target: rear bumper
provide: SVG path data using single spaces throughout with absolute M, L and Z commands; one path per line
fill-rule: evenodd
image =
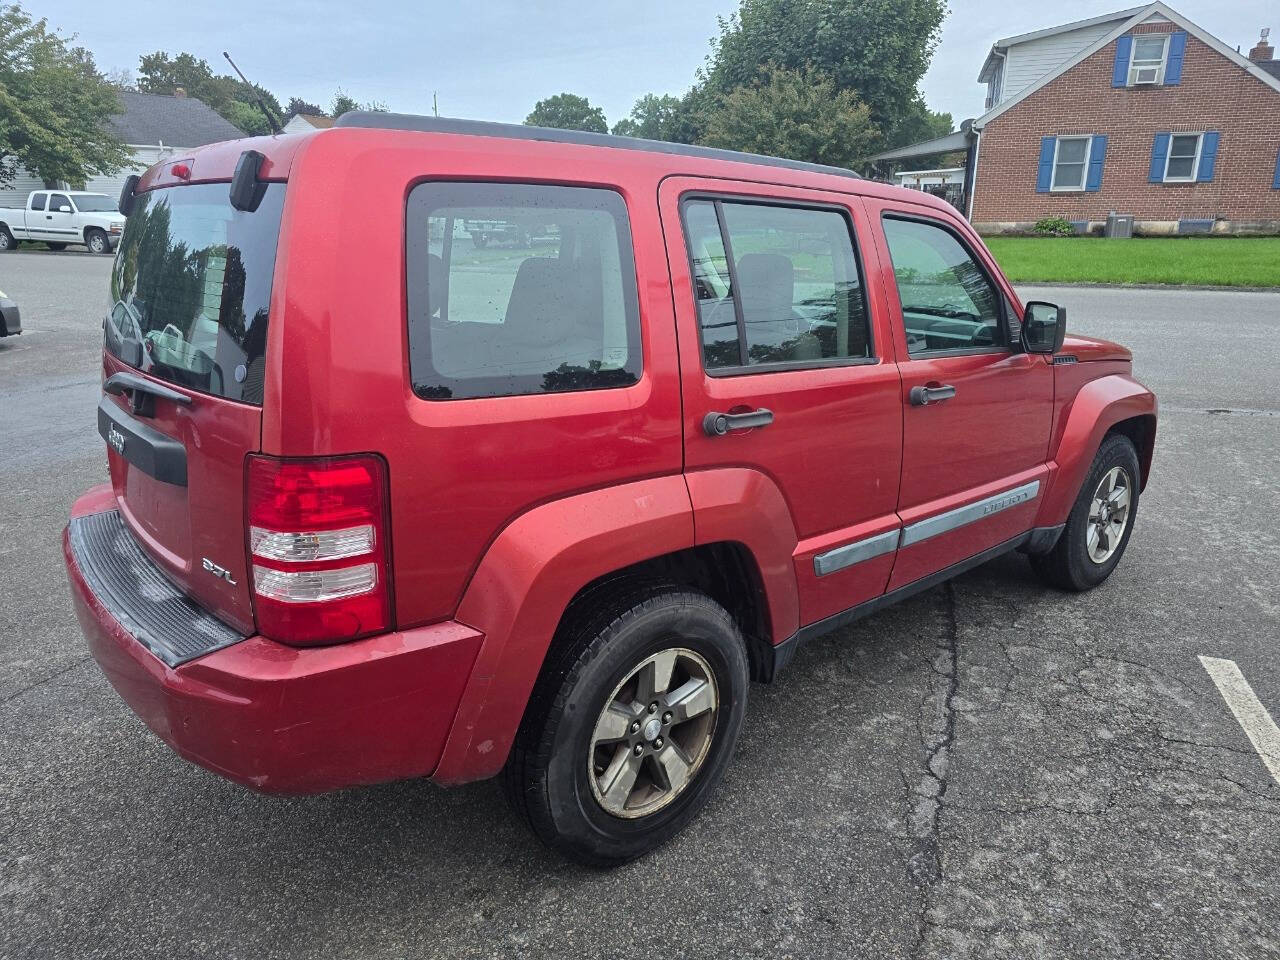
M 185 758 L 234 781 L 264 792 L 313 793 L 354 785 L 429 775 L 437 764 L 483 635 L 454 621 L 333 646 L 300 650 L 255 635 L 174 667 L 162 662 L 121 623 L 131 618 L 119 609 L 120 597 L 96 594 L 67 530 L 64 536 L 64 553 L 75 610 L 94 657 L 118 693 L 158 736 Z M 73 517 L 107 506 L 101 488 L 87 493 L 73 509 Z
M 0 336 L 14 335 L 22 333 L 19 307 L 16 302 L 8 298 L 0 298 Z

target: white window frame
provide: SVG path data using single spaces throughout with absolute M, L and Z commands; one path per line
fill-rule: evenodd
M 1197 181 L 1204 140 L 1204 132 L 1197 132 L 1183 131 L 1170 134 L 1164 169 L 1163 182 L 1168 183 L 1191 183 Z M 1174 140 L 1179 137 L 1192 137 L 1196 137 L 1196 147 L 1190 175 L 1186 177 L 1170 177 L 1169 168 L 1173 155 L 1173 148 Z
M 1171 34 L 1140 34 L 1135 36 L 1132 50 L 1127 79 L 1127 86 L 1163 85 L 1167 66 Z M 1162 51 L 1159 59 L 1149 59 L 1137 60 L 1136 53 L 1139 40 L 1161 39 L 1162 45 Z M 1156 69 L 1156 78 L 1152 84 L 1137 84 L 1137 71 L 1154 68 Z
M 1051 172 L 1050 192 L 1084 192 L 1087 187 L 1093 140 L 1093 135 L 1068 135 L 1055 137 L 1055 143 L 1053 161 Z M 1083 140 L 1086 144 L 1080 182 L 1078 186 L 1068 185 L 1059 186 L 1057 182 L 1057 176 L 1059 161 L 1059 152 L 1062 141 Z

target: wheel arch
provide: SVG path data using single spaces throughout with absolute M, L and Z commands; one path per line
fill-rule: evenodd
M 1051 526 L 1065 522 L 1091 464 L 1105 437 L 1111 433 L 1121 433 L 1134 441 L 1142 468 L 1141 489 L 1145 487 L 1153 454 L 1158 403 L 1154 394 L 1131 376 L 1117 373 L 1105 375 L 1083 385 L 1065 413 L 1058 441 L 1052 453 L 1055 471 L 1040 511 L 1036 526 Z

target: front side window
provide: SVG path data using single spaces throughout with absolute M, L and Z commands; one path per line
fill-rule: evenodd
M 1164 178 L 1165 182 L 1185 182 L 1195 180 L 1198 165 L 1202 134 L 1176 134 L 1171 137 Z
M 1163 82 L 1166 63 L 1168 35 L 1135 36 L 1129 70 L 1129 85 L 1159 84 Z
M 752 367 L 854 361 L 872 357 L 866 302 L 848 221 L 842 213 L 829 209 L 790 207 L 771 204 L 695 199 L 684 204 L 684 222 L 697 303 L 704 367 L 711 374 Z
M 72 208 L 70 202 L 66 196 L 61 194 L 50 194 L 49 209 L 54 212 L 70 212 Z
M 1006 347 L 1008 341 L 1002 318 L 999 296 L 991 280 L 973 256 L 954 234 L 942 226 L 916 220 L 886 218 L 883 222 L 900 299 L 909 352 L 913 355 L 936 351 L 966 352 Z
M 1059 137 L 1056 142 L 1052 189 L 1056 191 L 1078 191 L 1085 189 L 1087 172 L 1091 149 L 1091 137 Z
M 422 398 L 439 400 L 562 392 L 628 386 L 638 382 L 642 364 L 635 271 L 626 206 L 618 193 L 604 189 L 517 184 L 432 182 L 413 188 L 408 201 L 407 249 L 410 369 L 414 390 Z

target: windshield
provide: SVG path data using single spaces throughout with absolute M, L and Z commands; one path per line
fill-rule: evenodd
M 238 401 L 261 404 L 268 311 L 285 184 L 263 184 L 262 200 L 253 213 L 232 208 L 226 182 L 159 189 L 138 195 L 122 236 L 111 279 L 111 310 L 105 326 L 107 350 L 129 364 L 175 384 Z
M 73 198 L 76 208 L 81 212 L 114 212 L 118 210 L 118 201 L 104 195 L 77 195 Z

